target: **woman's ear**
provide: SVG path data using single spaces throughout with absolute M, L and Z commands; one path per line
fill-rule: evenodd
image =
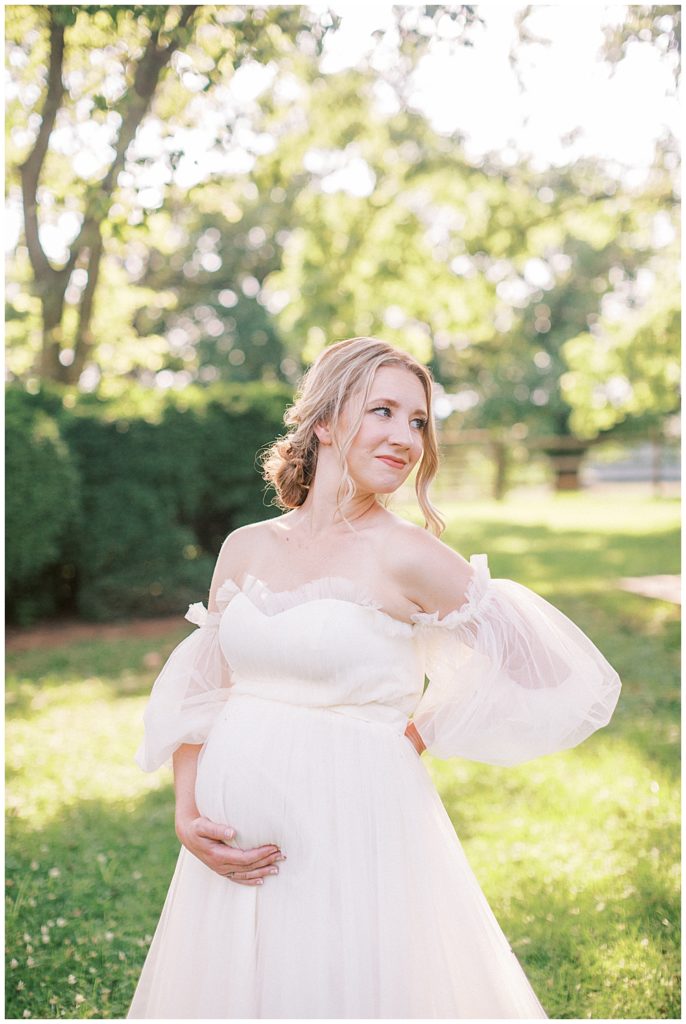
M 314 427 L 314 432 L 320 443 L 324 445 L 332 445 L 332 434 L 328 423 L 320 420 Z

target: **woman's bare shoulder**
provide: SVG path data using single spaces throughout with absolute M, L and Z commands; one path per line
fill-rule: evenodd
M 472 570 L 468 561 L 452 547 L 422 527 L 395 515 L 389 524 L 386 557 L 391 561 L 389 567 L 409 597 L 422 609 L 432 612 L 438 610 L 443 614 L 463 604 L 465 592 L 472 575 Z
M 264 550 L 264 545 L 274 537 L 275 523 L 280 517 L 276 517 L 238 527 L 230 532 L 223 542 L 217 560 L 217 566 L 215 570 L 215 575 L 223 575 L 224 579 L 231 578 L 235 579 L 247 570 L 252 561 L 253 554 L 259 550 Z
M 389 536 L 398 564 L 407 566 L 410 571 L 417 570 L 426 565 L 434 569 L 442 567 L 448 569 L 469 564 L 455 549 L 423 527 L 395 515 L 389 526 Z
M 231 531 L 226 537 L 222 545 L 222 551 L 224 548 L 238 550 L 243 547 L 258 542 L 262 538 L 273 533 L 275 524 L 282 517 L 277 516 L 238 527 Z

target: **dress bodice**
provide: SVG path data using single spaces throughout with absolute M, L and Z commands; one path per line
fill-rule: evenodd
M 219 620 L 219 643 L 232 672 L 231 694 L 250 694 L 259 698 L 332 710 L 375 721 L 395 722 L 402 728 L 421 696 L 424 679 L 423 655 L 414 625 L 394 619 L 345 579 L 333 577 L 314 581 L 294 591 L 274 592 L 256 578 L 249 576 L 242 588 L 230 580 L 222 588 L 222 598 L 230 598 Z

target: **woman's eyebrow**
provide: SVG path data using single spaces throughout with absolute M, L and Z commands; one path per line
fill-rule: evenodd
M 384 404 L 394 408 L 399 408 L 399 403 L 395 400 L 390 398 L 381 397 L 377 398 L 371 398 L 369 403 L 378 404 Z M 425 417 L 429 414 L 422 408 L 414 409 L 413 415 L 421 415 Z

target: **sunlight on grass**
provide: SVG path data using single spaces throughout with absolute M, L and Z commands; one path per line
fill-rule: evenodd
M 8 810 L 30 821 L 34 829 L 59 816 L 65 807 L 86 800 L 121 802 L 133 799 L 140 794 L 142 781 L 145 789 L 158 788 L 165 776 L 156 774 L 143 776 L 133 760 L 140 732 L 136 725 L 141 719 L 146 699 L 126 697 L 116 699 L 109 688 L 93 679 L 79 683 L 63 684 L 58 691 L 48 691 L 31 703 L 32 718 L 14 724 L 8 731 L 7 748 L 14 778 L 7 802 Z M 35 776 L 40 776 L 40 785 L 35 785 Z M 78 721 L 78 735 L 73 731 Z
M 500 503 L 488 501 L 468 502 L 440 502 L 440 509 L 449 525 L 457 529 L 464 512 L 470 524 L 485 522 L 540 526 L 545 533 L 567 532 L 581 527 L 592 535 L 602 533 L 613 535 L 619 532 L 636 536 L 660 533 L 664 529 L 672 529 L 679 520 L 679 499 L 665 499 L 634 495 L 628 500 L 619 495 L 602 495 L 583 492 L 546 495 L 511 495 Z

